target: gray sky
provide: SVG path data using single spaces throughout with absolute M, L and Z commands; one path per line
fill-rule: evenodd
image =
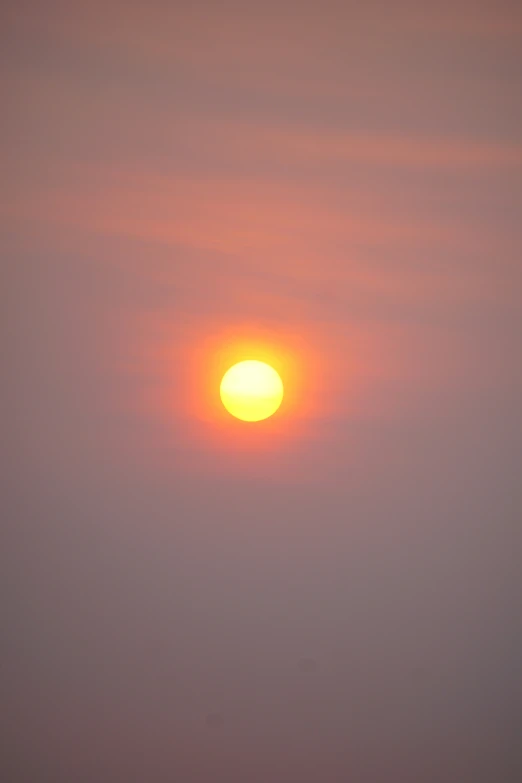
M 519 780 L 517 741 L 522 729 L 520 597 L 522 593 L 522 362 L 522 16 L 516 2 L 258 3 L 4 2 L 1 13 L 2 165 L 0 196 L 5 467 L 2 471 L 2 734 L 7 740 L 5 781 L 180 783 L 486 782 Z M 219 374 L 244 352 L 271 356 L 285 382 L 286 400 L 276 417 L 258 425 L 238 425 L 218 405 Z

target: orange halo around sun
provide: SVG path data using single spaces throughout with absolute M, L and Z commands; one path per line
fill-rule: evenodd
M 254 422 L 263 420 L 270 417 L 277 411 L 281 404 L 284 392 L 282 380 L 276 370 L 267 363 L 256 360 L 244 360 L 232 366 L 223 376 L 220 386 L 220 396 L 225 409 L 233 416 L 243 421 Z
M 316 415 L 320 404 L 324 370 L 322 358 L 315 344 L 315 335 L 303 327 L 299 332 L 277 325 L 277 329 L 250 323 L 246 321 L 228 327 L 208 329 L 191 342 L 187 341 L 184 353 L 170 360 L 172 371 L 168 404 L 182 405 L 187 417 L 194 422 L 205 423 L 199 435 L 218 449 L 222 449 L 224 444 L 256 449 L 274 445 L 274 437 L 289 437 L 301 432 L 310 418 Z M 253 360 L 261 362 L 276 370 L 284 386 L 281 406 L 257 425 L 243 426 L 249 422 L 239 419 L 225 407 L 220 392 L 222 380 L 229 369 L 241 362 Z M 186 383 L 179 384 L 180 361 L 186 369 Z

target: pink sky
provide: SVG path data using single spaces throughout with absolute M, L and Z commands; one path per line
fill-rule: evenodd
M 522 644 L 516 597 L 520 592 L 522 333 L 522 14 L 516 2 L 339 3 L 41 2 L 5 2 L 1 11 L 2 171 L 0 182 L 8 464 L 6 541 L 9 614 L 10 737 L 26 749 L 23 759 L 11 756 L 12 769 L 26 778 L 33 765 L 55 780 L 85 779 L 93 757 L 101 770 L 92 780 L 243 780 L 282 780 L 423 780 L 511 780 L 514 722 L 522 697 L 515 684 Z M 229 359 L 250 346 L 267 353 L 281 369 L 287 394 L 281 414 L 256 430 L 237 427 L 219 408 L 216 382 Z M 321 678 L 305 694 L 295 680 L 300 657 L 317 660 Z M 108 705 L 103 683 L 117 681 L 125 694 L 147 672 L 134 697 L 115 695 Z M 142 741 L 141 774 L 128 762 L 128 748 Z M 215 711 L 223 715 L 223 729 L 213 737 L 204 719 Z M 84 666 L 85 637 L 105 667 Z M 156 670 L 174 687 L 170 697 L 151 683 Z M 39 733 L 51 716 L 52 731 L 45 752 Z M 338 759 L 330 777 L 322 772 L 325 757 Z M 434 759 L 447 774 L 436 777 Z

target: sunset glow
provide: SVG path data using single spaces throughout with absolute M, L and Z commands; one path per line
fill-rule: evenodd
M 4 301 L 2 519 L 3 583 L 2 709 L 5 721 L 0 780 L 102 783 L 384 783 L 520 783 L 522 544 L 522 370 L 522 0 L 465 0 L 181 2 L 160 0 L 8 0 L 0 5 L 3 173 L 0 182 L 0 256 Z

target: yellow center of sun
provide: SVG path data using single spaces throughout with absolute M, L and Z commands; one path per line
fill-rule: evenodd
M 281 404 L 283 397 L 283 384 L 279 375 L 271 366 L 263 362 L 255 360 L 247 360 L 234 365 L 223 376 L 220 387 L 220 395 L 223 405 L 229 413 L 239 419 L 246 421 L 257 421 L 265 419 L 274 414 Z

